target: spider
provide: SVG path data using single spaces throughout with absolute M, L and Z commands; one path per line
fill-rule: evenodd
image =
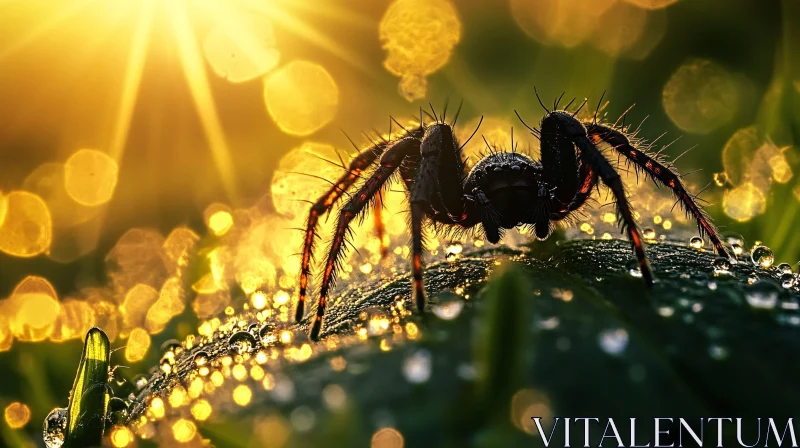
M 377 166 L 341 209 L 322 275 L 316 314 L 310 334 L 311 339 L 318 339 L 326 306 L 343 254 L 350 223 L 371 204 L 379 200 L 382 189 L 398 170 L 407 190 L 410 206 L 412 285 L 413 300 L 420 312 L 425 309 L 426 297 L 423 282 L 423 225 L 427 220 L 435 226 L 463 229 L 482 228 L 486 241 L 498 243 L 505 230 L 528 225 L 537 239 L 544 240 L 550 235 L 554 225 L 582 208 L 601 181 L 609 189 L 615 201 L 618 222 L 630 240 L 644 281 L 652 287 L 654 278 L 623 182 L 617 170 L 597 146 L 604 142 L 653 180 L 670 188 L 687 213 L 696 220 L 701 235 L 707 235 L 719 256 L 730 257 L 709 217 L 682 184 L 680 175 L 657 154 L 649 154 L 649 146 L 627 133 L 628 127 L 598 123 L 599 103 L 593 119 L 581 120 L 575 117 L 586 101 L 573 113 L 558 109 L 559 97 L 551 111 L 543 103 L 536 92 L 545 114 L 538 129 L 530 126 L 516 113 L 522 123 L 541 143 L 541 160 L 535 160 L 514 150 L 509 152 L 491 151 L 468 170 L 454 133 L 458 112 L 452 123 L 446 123 L 446 109 L 440 120 L 431 106 L 433 123 L 424 124 L 420 116 L 420 125 L 404 131 L 398 138 L 379 142 L 355 156 L 346 171 L 310 209 L 304 235 L 296 321 L 302 321 L 307 296 L 312 255 L 318 222 L 372 164 Z

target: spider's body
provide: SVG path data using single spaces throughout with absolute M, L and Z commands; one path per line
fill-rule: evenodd
M 481 159 L 468 172 L 451 125 L 443 120 L 409 130 L 397 139 L 382 142 L 362 152 L 353 159 L 345 173 L 311 208 L 306 228 L 301 267 L 299 299 L 296 318 L 302 320 L 318 220 L 375 161 L 380 163 L 341 210 L 323 273 L 317 311 L 310 335 L 315 339 L 319 336 L 326 304 L 344 248 L 350 222 L 364 211 L 398 170 L 409 193 L 412 242 L 412 289 L 417 307 L 422 311 L 426 302 L 422 277 L 424 247 L 421 228 L 426 219 L 438 226 L 464 229 L 481 228 L 488 242 L 497 243 L 507 229 L 527 224 L 539 239 L 548 238 L 554 223 L 565 219 L 584 205 L 599 181 L 607 186 L 615 199 L 619 221 L 630 239 L 644 279 L 650 285 L 654 280 L 645 252 L 642 238 L 637 226 L 619 174 L 596 145 L 605 142 L 654 180 L 670 188 L 684 208 L 698 223 L 701 234 L 707 235 L 720 256 L 729 256 L 708 217 L 681 183 L 679 175 L 658 158 L 637 147 L 621 129 L 591 121 L 582 122 L 569 112 L 548 110 L 539 129 L 528 127 L 541 142 L 541 161 L 515 152 L 492 152 Z

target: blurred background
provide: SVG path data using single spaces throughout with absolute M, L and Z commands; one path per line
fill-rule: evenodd
M 591 117 L 600 102 L 601 116 L 612 122 L 635 103 L 624 119 L 647 140 L 659 139 L 654 150 L 681 137 L 662 154 L 680 158 L 676 165 L 693 192 L 700 192 L 721 229 L 770 246 L 777 260 L 794 263 L 799 257 L 800 157 L 800 3 L 792 0 L 460 0 L 332 1 L 284 0 L 0 0 L 0 299 L 0 405 L 4 410 L 0 436 L 6 446 L 41 445 L 40 423 L 53 406 L 65 406 L 85 329 L 101 325 L 117 347 L 126 346 L 114 361 L 130 366 L 129 378 L 157 363 L 163 341 L 213 329 L 222 313 L 232 314 L 244 304 L 283 320 L 293 305 L 301 236 L 291 228 L 302 226 L 308 199 L 315 199 L 342 169 L 335 165 L 359 149 L 399 131 L 391 116 L 404 125 L 420 117 L 420 106 L 453 115 L 462 100 L 457 130 L 463 141 L 484 121 L 466 152 L 475 156 L 488 143 L 510 149 L 512 126 L 516 141 L 535 157 L 538 142 L 524 132 L 513 110 L 533 124 L 544 114 L 534 94 L 534 85 L 547 106 L 563 93 L 572 110 L 588 99 L 581 116 Z M 367 221 L 356 237 L 355 247 L 366 248 L 366 259 L 347 267 L 342 276 L 370 275 L 384 243 L 400 261 L 409 253 L 400 186 L 386 193 L 387 238 L 378 240 Z M 667 236 L 673 225 L 691 228 L 666 190 L 631 188 L 642 226 Z M 594 229 L 610 219 L 601 211 L 578 226 L 585 238 L 617 237 Z M 431 257 L 444 256 L 433 242 Z

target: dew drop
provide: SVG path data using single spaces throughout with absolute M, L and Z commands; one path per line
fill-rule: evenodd
M 725 186 L 728 182 L 728 176 L 723 172 L 716 172 L 718 173 L 714 173 L 713 177 L 714 181 L 717 186 L 721 187 Z
M 279 333 L 277 329 L 277 326 L 272 323 L 265 323 L 258 332 L 262 345 L 267 346 L 273 345 L 277 343 L 279 339 Z
M 661 306 L 663 307 L 659 307 L 658 312 L 660 316 L 665 317 L 671 317 L 674 313 L 675 309 L 669 306 Z
M 240 355 L 247 353 L 254 349 L 257 342 L 251 333 L 242 330 L 235 333 L 228 339 L 228 347 L 231 354 Z
M 128 415 L 128 403 L 122 399 L 118 397 L 114 397 L 109 400 L 107 410 L 108 418 L 111 424 L 118 425 L 124 424 L 127 419 Z
M 175 339 L 170 339 L 161 344 L 160 348 L 162 353 L 163 353 L 170 351 L 176 352 L 176 349 L 181 348 L 181 342 Z
M 652 228 L 646 228 L 644 229 L 643 230 L 642 235 L 645 240 L 651 241 L 655 241 L 657 237 L 656 231 Z
M 391 320 L 386 310 L 381 307 L 371 307 L 363 311 L 358 315 L 361 322 L 362 328 L 365 328 L 368 336 L 379 336 L 385 333 L 390 328 Z
M 780 291 L 776 285 L 770 281 L 762 280 L 758 280 L 749 287 L 745 292 L 745 298 L 751 307 L 757 309 L 771 309 L 775 308 L 779 297 Z
M 696 250 L 702 249 L 704 244 L 703 239 L 698 236 L 693 236 L 689 241 L 689 246 L 694 249 L 698 249 Z
M 627 331 L 621 328 L 619 329 L 615 329 L 603 331 L 599 335 L 599 344 L 602 350 L 611 355 L 620 355 L 626 348 L 629 341 L 629 337 Z
M 65 435 L 67 423 L 67 408 L 54 408 L 46 417 L 43 424 L 43 439 L 44 443 L 47 448 L 60 448 L 63 444 L 65 440 Z
M 712 359 L 719 361 L 724 360 L 728 355 L 728 350 L 724 347 L 715 344 L 710 346 L 709 347 L 709 354 Z
M 787 263 L 782 263 L 777 266 L 778 271 L 782 274 L 792 274 L 793 272 L 791 265 Z
M 135 387 L 139 390 L 143 389 L 148 383 L 148 379 L 146 375 L 142 374 L 139 374 L 134 377 L 132 381 Z
M 464 300 L 459 296 L 453 293 L 444 292 L 437 297 L 437 302 L 431 309 L 434 315 L 443 320 L 453 320 L 459 316 L 465 305 Z
M 463 247 L 460 243 L 452 243 L 445 248 L 446 257 L 447 261 L 453 262 L 459 260 L 460 256 L 463 251 Z
M 786 273 L 782 274 L 780 280 L 781 280 L 781 284 L 783 288 L 788 289 L 793 287 L 796 281 L 795 277 L 793 273 L 791 273 L 791 268 L 789 272 L 790 273 Z
M 629 275 L 636 278 L 641 278 L 642 276 L 641 270 L 638 261 L 634 259 L 626 261 L 626 268 Z
M 771 267 L 774 261 L 774 257 L 772 251 L 767 247 L 762 245 L 758 245 L 752 249 L 751 254 L 751 260 L 754 266 L 760 266 L 765 269 Z
M 193 360 L 196 366 L 199 367 L 205 366 L 209 361 L 209 356 L 207 352 L 203 351 L 198 351 L 194 356 Z
M 737 258 L 741 256 L 744 251 L 743 246 L 739 244 L 733 243 L 735 244 L 731 244 L 731 248 L 734 254 Z
M 733 277 L 733 273 L 731 271 L 731 264 L 729 260 L 725 257 L 718 257 L 713 260 L 712 264 L 713 268 L 713 273 L 714 277 L 721 278 L 729 278 Z
M 545 319 L 538 320 L 535 325 L 537 329 L 547 330 L 551 330 L 555 329 L 559 326 L 560 322 L 559 318 L 557 316 L 553 316 Z
M 406 379 L 411 383 L 418 384 L 423 383 L 428 381 L 431 375 L 432 365 L 432 356 L 429 350 L 419 350 L 406 358 L 403 367 L 403 373 Z
M 171 364 L 169 359 L 162 359 L 160 362 L 159 368 L 164 374 L 168 376 L 172 371 L 172 364 Z

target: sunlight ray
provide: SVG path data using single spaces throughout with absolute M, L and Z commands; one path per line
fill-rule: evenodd
M 0 50 L 0 61 L 1 61 L 27 46 L 29 44 L 52 30 L 63 22 L 69 19 L 88 6 L 98 0 L 82 0 L 80 1 L 75 1 L 70 4 L 30 29 L 27 33 L 21 36 L 17 40 L 3 45 L 4 49 Z
M 154 15 L 156 0 L 145 0 L 141 10 L 140 17 L 135 30 L 126 67 L 121 96 L 111 144 L 109 150 L 109 155 L 119 162 L 122 157 L 125 147 L 139 90 L 142 74 L 146 59 L 150 33 Z
M 291 14 L 279 8 L 263 2 L 259 2 L 252 0 L 244 0 L 245 7 L 255 12 L 263 14 L 272 20 L 276 25 L 284 27 L 291 31 L 298 36 L 338 57 L 366 74 L 374 76 L 374 71 L 369 64 L 356 54 L 344 48 L 329 37 L 300 20 Z
M 226 192 L 231 199 L 236 199 L 236 189 L 234 179 L 233 165 L 229 150 L 215 105 L 202 55 L 197 43 L 193 28 L 187 17 L 184 0 L 168 0 L 167 5 L 169 9 L 178 48 L 179 58 L 207 139 L 216 165 Z

